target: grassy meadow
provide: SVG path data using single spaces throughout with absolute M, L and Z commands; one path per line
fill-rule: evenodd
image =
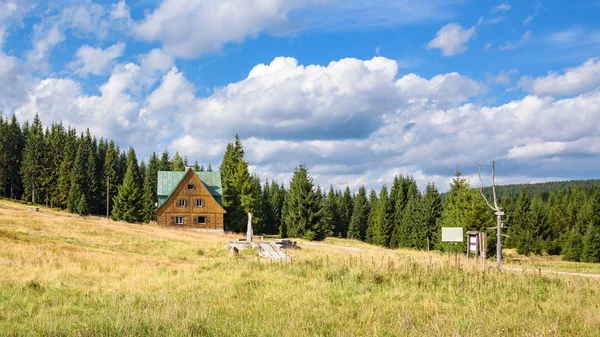
M 475 267 L 462 259 L 460 268 L 455 265 L 453 256 L 404 250 L 388 250 L 363 243 L 339 239 L 328 239 L 323 242 L 299 242 L 301 249 L 291 251 L 293 263 L 268 263 L 246 252 L 235 258 L 224 249 L 225 244 L 238 236 L 190 232 L 176 229 L 118 223 L 95 217 L 82 218 L 64 212 L 41 208 L 39 212 L 28 212 L 25 205 L 0 200 L 0 336 L 375 336 L 600 336 L 600 278 L 540 273 L 538 269 L 600 273 L 600 266 L 565 262 L 554 259 L 509 256 L 507 266 L 530 271 L 495 271 L 491 262 L 487 268 Z

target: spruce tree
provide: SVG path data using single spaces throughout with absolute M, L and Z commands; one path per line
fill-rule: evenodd
M 171 171 L 185 171 L 185 166 L 183 161 L 178 152 L 176 152 L 172 160 L 171 167 Z
M 564 245 L 563 252 L 563 259 L 569 261 L 573 261 L 577 262 L 581 260 L 582 253 L 583 249 L 583 243 L 581 231 L 576 227 L 574 226 L 570 231 L 565 241 L 566 241 Z
M 581 254 L 581 261 L 586 262 L 600 262 L 600 192 L 596 191 L 593 195 L 589 197 L 588 202 L 592 214 L 589 220 L 585 235 L 583 238 L 583 246 Z
M 88 147 L 83 134 L 79 139 L 77 152 L 71 172 L 71 180 L 69 193 L 67 203 L 67 208 L 69 212 L 75 213 L 81 215 L 85 215 L 89 214 L 88 202 L 86 198 L 87 190 L 87 169 Z
M 160 159 L 159 166 L 159 171 L 171 171 L 171 163 L 169 154 L 167 150 L 165 150 L 162 154 Z
M 309 174 L 305 166 L 302 164 L 295 169 L 291 179 L 289 189 L 286 194 L 285 199 L 285 204 L 286 212 L 283 219 L 284 224 L 288 236 L 295 237 L 301 237 L 307 240 L 320 240 L 325 238 L 325 232 L 323 229 L 321 220 L 323 213 L 320 197 L 314 187 L 313 179 Z
M 473 222 L 472 206 L 474 201 L 474 195 L 470 188 L 468 181 L 462 177 L 462 172 L 457 169 L 454 177 L 450 185 L 449 190 L 446 195 L 446 203 L 440 218 L 440 227 L 463 227 L 463 233 L 466 235 L 467 228 L 465 227 Z M 443 250 L 454 249 L 454 247 L 449 247 L 448 244 L 439 242 L 438 245 L 438 249 Z M 460 251 L 466 250 L 466 245 L 463 243 L 456 248 Z
M 25 145 L 25 140 L 20 126 L 14 113 L 9 124 L 7 127 L 8 139 L 8 143 L 5 148 L 7 152 L 6 155 L 7 173 L 8 185 L 6 190 L 9 197 L 15 199 L 19 199 L 23 192 L 23 187 L 20 172 L 21 170 L 23 149 Z
M 144 180 L 143 189 L 143 193 L 142 210 L 143 214 L 142 218 L 143 222 L 147 223 L 156 219 L 154 212 L 156 208 L 158 200 L 157 197 L 158 172 L 159 162 L 157 155 L 153 152 L 149 160 L 146 170 Z
M 326 198 L 324 207 L 328 222 L 327 227 L 327 236 L 334 236 L 336 228 L 339 229 L 341 226 L 341 212 L 340 207 L 341 199 L 338 195 L 334 190 L 331 184 Z
M 85 142 L 87 143 L 87 163 L 86 170 L 87 187 L 85 196 L 88 209 L 91 214 L 101 214 L 103 209 L 100 209 L 101 202 L 100 197 L 101 196 L 100 183 L 98 180 L 97 153 L 97 146 L 95 137 L 92 138 L 88 129 L 86 132 Z
M 441 196 L 434 183 L 428 183 L 425 194 L 421 200 L 421 204 L 423 209 L 423 219 L 425 228 L 426 238 L 430 244 L 427 248 L 435 247 L 440 240 L 441 234 L 441 230 L 438 226 L 438 220 L 441 216 L 442 212 L 442 201 Z
M 115 220 L 120 220 L 130 222 L 140 222 L 142 219 L 142 195 L 139 169 L 136 155 L 134 149 L 130 147 L 127 158 L 127 167 L 123 182 L 123 183 L 119 188 L 118 194 L 114 200 L 114 206 L 112 212 L 112 218 Z
M 44 199 L 40 192 L 44 186 L 45 174 L 47 170 L 45 161 L 46 157 L 46 150 L 43 127 L 38 115 L 36 114 L 31 128 L 27 130 L 27 136 L 23 153 L 23 160 L 21 166 L 21 174 L 25 192 L 24 196 L 29 199 L 34 203 Z M 36 195 L 36 189 L 38 192 Z
M 372 237 L 371 239 L 374 244 L 380 245 L 386 247 L 390 247 L 391 239 L 393 231 L 392 208 L 388 193 L 387 187 L 383 184 L 378 199 L 374 207 L 373 212 L 372 227 L 373 225 Z
M 200 171 L 200 167 L 197 160 L 196 160 L 193 168 L 194 172 L 196 172 Z
M 369 212 L 369 204 L 367 198 L 365 186 L 361 186 L 358 191 L 354 200 L 353 205 L 353 213 L 351 219 L 347 236 L 350 239 L 364 240 L 366 233 L 367 223 Z
M 234 143 L 229 143 L 226 148 L 220 168 L 222 187 L 222 204 L 227 213 L 224 220 L 224 227 L 226 231 L 233 231 L 240 232 L 245 230 L 245 224 L 246 215 L 243 209 L 241 201 L 242 185 L 240 187 L 236 178 L 239 163 L 244 157 L 244 150 L 237 134 Z
M 369 243 L 373 243 L 373 240 L 375 228 L 375 218 L 376 210 L 378 206 L 378 199 L 376 191 L 371 188 L 369 196 L 369 212 L 367 220 L 367 226 L 365 238 L 365 241 Z
M 204 166 L 202 164 L 199 169 L 199 172 L 204 172 L 205 170 Z
M 211 163 L 209 163 L 207 168 L 207 172 L 213 172 L 213 169 Z M 241 142 L 240 145 L 241 147 Z
M 7 147 L 9 142 L 8 137 L 9 136 L 8 129 L 8 122 L 4 118 L 2 112 L 0 112 L 0 195 L 6 195 L 6 189 L 8 178 L 8 168 L 7 157 L 8 151 Z
M 340 222 L 338 223 L 338 227 L 334 230 L 334 235 L 340 237 L 347 237 L 348 228 L 349 226 L 353 211 L 352 197 L 349 186 L 347 186 L 344 192 L 343 196 L 340 201 Z

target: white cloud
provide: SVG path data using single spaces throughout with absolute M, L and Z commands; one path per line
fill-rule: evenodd
M 89 1 L 85 1 L 81 3 L 64 7 L 59 10 L 58 14 L 44 16 L 41 21 L 33 25 L 32 49 L 28 51 L 26 57 L 30 66 L 37 69 L 47 70 L 48 64 L 48 58 L 50 53 L 54 47 L 65 40 L 67 31 L 74 36 L 80 38 L 94 37 L 101 40 L 106 38 L 112 30 L 122 29 L 120 18 L 116 18 L 110 15 L 115 13 L 115 6 L 110 13 L 104 6 Z M 49 9 L 49 13 L 53 12 Z
M 384 114 L 392 112 L 413 100 L 424 99 L 441 106 L 454 106 L 484 91 L 485 87 L 479 83 L 455 73 L 438 75 L 428 80 L 413 74 L 409 74 L 397 79 L 398 67 L 395 61 L 381 57 L 375 57 L 371 60 L 343 59 L 325 66 L 301 66 L 294 58 L 277 57 L 268 65 L 256 65 L 245 80 L 215 90 L 210 97 L 197 100 L 196 104 L 180 117 L 186 133 L 205 131 L 214 134 L 229 135 L 233 129 L 241 133 L 250 132 L 258 137 L 273 137 L 325 139 L 353 138 L 366 136 L 380 125 Z
M 77 74 L 84 76 L 88 74 L 101 75 L 105 74 L 108 71 L 112 61 L 118 58 L 123 54 L 125 47 L 125 43 L 117 43 L 105 49 L 92 47 L 88 45 L 84 45 L 78 49 L 75 55 L 75 59 L 72 63 L 71 66 Z
M 529 92 L 539 95 L 561 95 L 578 94 L 590 91 L 596 88 L 600 85 L 600 59 L 596 58 L 591 58 L 582 65 L 572 68 L 568 68 L 561 74 L 554 72 L 549 72 L 547 76 L 535 78 L 527 76 L 522 77 L 518 86 Z
M 516 50 L 518 48 L 522 45 L 526 43 L 530 40 L 532 35 L 532 31 L 526 31 L 522 36 L 520 40 L 514 43 L 509 41 L 507 41 L 502 45 L 498 47 L 499 50 L 504 51 Z
M 451 56 L 464 53 L 468 48 L 466 44 L 475 34 L 475 26 L 468 29 L 463 28 L 459 23 L 450 23 L 441 28 L 437 33 L 434 39 L 427 44 L 427 49 L 441 49 L 443 56 Z
M 134 31 L 140 38 L 150 41 L 160 41 L 165 51 L 173 56 L 192 58 L 201 54 L 219 51 L 223 45 L 229 42 L 240 42 L 248 37 L 252 37 L 270 28 L 283 23 L 287 21 L 287 16 L 291 10 L 309 5 L 316 1 L 311 0 L 291 1 L 278 0 L 260 1 L 234 0 L 210 1 L 192 1 L 164 0 L 153 12 L 147 13 L 144 19 L 140 22 L 135 23 Z M 222 26 L 227 23 L 226 29 Z
M 35 4 L 30 0 L 0 0 L 0 47 L 1 49 L 4 43 L 4 39 L 8 33 L 7 31 L 11 25 L 17 24 L 21 23 L 25 15 L 33 8 Z
M 493 13 L 498 12 L 506 12 L 510 10 L 511 8 L 511 6 L 509 4 L 505 3 L 503 3 L 491 9 L 492 14 Z
M 529 15 L 524 19 L 523 24 L 524 25 L 526 25 L 530 23 L 538 14 L 541 8 L 541 3 L 537 3 L 534 10 L 533 14 Z
M 491 49 L 492 45 L 492 44 L 493 43 L 489 42 L 485 44 L 484 47 L 484 51 L 487 51 Z

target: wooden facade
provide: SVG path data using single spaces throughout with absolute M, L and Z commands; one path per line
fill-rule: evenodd
M 196 173 L 191 170 L 186 171 L 179 183 L 165 201 L 160 205 L 156 211 L 158 225 L 208 229 L 217 230 L 223 230 L 225 211 Z

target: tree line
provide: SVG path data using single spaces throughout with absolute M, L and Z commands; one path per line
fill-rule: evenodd
M 390 187 L 384 185 L 377 191 L 360 186 L 353 194 L 348 186 L 343 190 L 316 185 L 306 166 L 301 164 L 295 169 L 287 188 L 276 181 L 267 181 L 263 184 L 257 175 L 250 174 L 240 139 L 236 134 L 235 141 L 227 145 L 219 168 L 222 182 L 222 202 L 226 212 L 225 231 L 242 232 L 246 229 L 247 213 L 252 213 L 254 232 L 317 240 L 332 236 L 359 240 L 391 248 L 437 249 L 444 250 L 453 248 L 441 242 L 441 227 L 463 227 L 464 231 L 488 232 L 488 256 L 495 254 L 495 216 L 487 207 L 478 190 L 471 187 L 458 169 L 447 191 L 442 197 L 432 182 L 421 193 L 413 177 L 400 175 L 395 177 Z M 87 131 L 78 135 L 76 129 L 55 123 L 45 129 L 37 115 L 31 123 L 19 124 L 15 116 L 8 118 L 0 115 L 0 195 L 65 209 L 81 215 L 104 214 L 108 202 L 111 219 L 138 223 L 154 221 L 157 199 L 157 171 L 184 171 L 189 165 L 187 158 L 175 153 L 172 158 L 166 150 L 159 156 L 153 152 L 147 163 L 138 161 L 134 149 L 122 150 L 112 140 L 96 139 Z M 562 254 L 566 260 L 600 262 L 600 189 L 595 180 L 583 182 L 520 186 L 516 195 L 514 185 L 498 188 L 508 235 L 504 247 L 515 248 L 522 254 Z M 206 170 L 196 161 L 192 167 L 197 171 Z M 206 171 L 213 171 L 209 163 Z M 457 248 L 465 249 L 464 243 Z

